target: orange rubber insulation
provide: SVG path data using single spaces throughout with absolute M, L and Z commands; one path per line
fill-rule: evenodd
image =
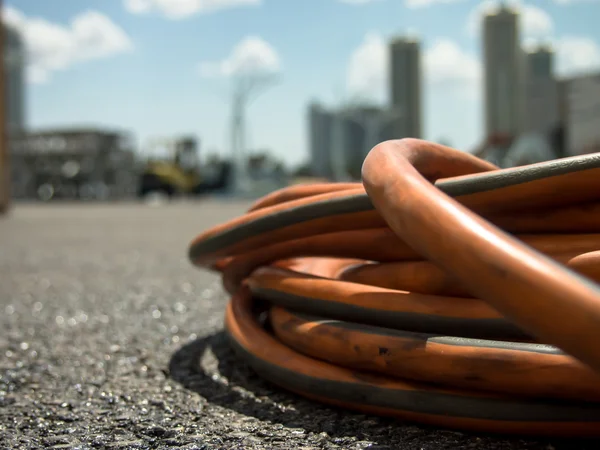
M 585 155 L 503 170 L 470 154 L 422 140 L 404 139 L 384 142 L 372 149 L 363 163 L 362 183 L 329 183 L 289 187 L 265 196 L 254 204 L 246 214 L 201 233 L 190 245 L 189 258 L 199 267 L 220 272 L 231 297 L 226 314 L 226 330 L 237 353 L 263 377 L 286 389 L 327 404 L 442 427 L 499 433 L 600 437 L 600 168 L 600 154 Z

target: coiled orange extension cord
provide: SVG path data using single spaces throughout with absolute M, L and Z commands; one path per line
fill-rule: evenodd
M 290 187 L 262 198 L 244 215 L 200 234 L 191 244 L 189 256 L 196 266 L 222 272 L 225 288 L 233 295 L 226 311 L 226 328 L 234 347 L 255 370 L 270 381 L 299 394 L 334 405 L 445 427 L 507 433 L 574 436 L 600 436 L 600 247 L 600 153 L 502 170 L 469 154 L 422 140 L 405 139 L 378 144 L 363 162 L 363 183 L 337 183 Z

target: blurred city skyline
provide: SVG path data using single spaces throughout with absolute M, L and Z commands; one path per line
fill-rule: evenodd
M 4 20 L 22 32 L 28 52 L 28 82 L 26 97 L 26 122 L 28 128 L 47 128 L 80 125 L 99 125 L 131 130 L 143 145 L 148 138 L 179 134 L 196 134 L 201 141 L 202 153 L 215 151 L 224 156 L 230 153 L 231 75 L 240 71 L 279 73 L 279 81 L 250 107 L 247 118 L 247 149 L 269 149 L 289 166 L 308 162 L 307 107 L 313 99 L 333 106 L 355 99 L 377 104 L 387 104 L 388 40 L 395 35 L 408 33 L 418 35 L 423 47 L 423 138 L 447 143 L 469 152 L 485 137 L 480 23 L 484 12 L 497 2 L 434 0 L 107 0 L 44 2 L 13 0 L 5 4 Z M 521 34 L 525 46 L 542 42 L 553 44 L 556 52 L 556 73 L 562 77 L 600 69 L 600 32 L 591 19 L 600 13 L 600 2 L 592 0 L 551 1 L 511 2 L 521 10 Z

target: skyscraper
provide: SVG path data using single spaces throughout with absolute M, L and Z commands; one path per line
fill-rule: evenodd
M 333 174 L 331 147 L 333 127 L 334 115 L 317 103 L 314 102 L 309 105 L 308 114 L 309 140 L 311 163 L 311 170 L 314 176 L 327 178 L 331 178 Z
M 25 101 L 24 97 L 25 87 L 25 48 L 20 33 L 11 27 L 4 25 L 4 59 L 6 90 L 6 121 L 7 133 L 9 137 L 14 134 L 24 131 L 25 125 Z
M 538 78 L 553 78 L 553 71 L 554 53 L 552 48 L 547 45 L 540 45 L 527 53 L 527 72 L 529 77 Z
M 548 133 L 556 127 L 557 127 L 560 121 L 559 112 L 559 104 L 558 85 L 554 76 L 553 65 L 554 54 L 552 49 L 548 46 L 541 46 L 534 49 L 526 54 L 526 85 L 525 97 L 526 103 L 525 110 L 525 114 L 523 119 L 524 131 L 532 131 L 544 133 Z
M 327 109 L 314 101 L 309 106 L 308 112 L 309 130 L 309 141 L 311 160 L 311 170 L 313 175 L 339 181 L 349 179 L 360 179 L 362 165 L 367 154 L 374 146 L 383 141 L 398 138 L 393 132 L 393 127 L 401 122 L 401 118 L 394 110 L 390 111 L 370 105 L 346 105 L 336 109 Z
M 584 74 L 566 79 L 564 83 L 564 89 L 566 108 L 566 152 L 567 156 L 598 152 L 600 148 L 600 108 L 600 70 L 594 73 Z
M 379 143 L 389 139 L 394 139 L 393 127 L 399 123 L 401 118 L 386 110 L 376 106 L 364 104 L 344 107 L 335 112 L 335 118 L 340 126 L 333 135 L 332 149 L 339 151 L 343 154 L 345 172 L 353 179 L 360 179 L 363 162 L 369 152 Z
M 402 119 L 397 122 L 394 133 L 394 138 L 408 137 L 417 138 L 422 138 L 422 116 L 421 69 L 420 43 L 417 39 L 406 37 L 399 37 L 392 40 L 390 44 L 390 72 L 389 76 L 391 100 L 391 108 L 398 111 L 402 114 Z
M 524 55 L 520 45 L 519 14 L 508 6 L 502 4 L 496 11 L 486 14 L 483 20 L 484 72 L 485 110 L 486 133 L 488 137 L 501 134 L 515 136 L 521 132 L 525 103 L 524 98 Z

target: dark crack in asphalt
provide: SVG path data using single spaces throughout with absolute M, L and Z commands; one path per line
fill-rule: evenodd
M 248 204 L 208 200 L 196 203 L 155 206 L 132 204 L 104 205 L 17 205 L 8 217 L 0 219 L 0 443 L 0 448 L 157 449 L 381 449 L 525 449 L 598 448 L 598 443 L 518 439 L 434 429 L 351 412 L 311 402 L 266 383 L 235 357 L 221 328 L 226 299 L 217 276 L 192 268 L 187 259 L 187 245 L 199 231 L 241 213 Z

